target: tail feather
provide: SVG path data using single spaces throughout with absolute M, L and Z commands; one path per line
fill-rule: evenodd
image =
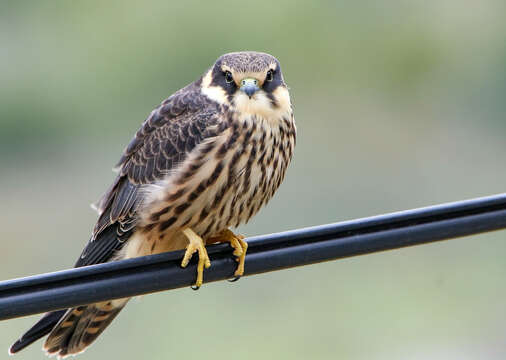
M 48 334 L 55 326 L 58 322 L 65 314 L 66 310 L 60 310 L 45 314 L 42 318 L 19 339 L 10 347 L 9 352 L 11 354 L 15 354 L 29 345 L 40 338 Z
M 44 350 L 50 355 L 57 355 L 60 357 L 77 354 L 83 351 L 98 337 L 117 315 L 125 305 L 127 301 L 126 299 L 118 301 L 118 300 L 78 307 L 67 311 L 52 330 L 43 346 Z

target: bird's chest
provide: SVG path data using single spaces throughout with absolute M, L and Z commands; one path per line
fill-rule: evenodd
M 191 154 L 178 171 L 171 175 L 160 190 L 155 201 L 151 204 L 145 217 L 159 233 L 168 233 L 183 227 L 190 227 L 202 237 L 207 237 L 231 226 L 237 226 L 248 221 L 272 196 L 279 186 L 284 177 L 286 169 L 292 156 L 295 143 L 295 127 L 290 113 L 275 123 L 264 121 L 253 116 L 242 119 L 234 119 L 227 128 L 216 136 L 202 144 Z
M 292 128 L 292 120 L 290 116 L 286 122 L 282 120 L 273 124 L 267 123 L 253 117 L 233 125 L 229 134 L 223 137 L 223 142 L 212 160 L 220 163 L 223 167 L 223 173 L 209 191 L 210 196 L 202 207 L 209 211 L 209 218 L 198 222 L 194 226 L 202 236 L 209 236 L 231 226 L 237 226 L 248 221 L 261 207 L 267 203 L 279 186 L 283 178 L 293 152 L 295 137 L 295 132 Z

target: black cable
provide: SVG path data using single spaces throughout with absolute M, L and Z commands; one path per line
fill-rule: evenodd
M 245 276 L 342 258 L 426 243 L 506 228 L 506 193 L 492 196 L 337 223 L 248 238 L 249 248 L 246 258 Z M 71 307 L 107 300 L 190 286 L 195 281 L 196 271 L 195 258 L 186 269 L 181 269 L 180 264 L 184 251 L 179 251 L 68 270 L 0 282 L 0 320 Z M 204 283 L 231 278 L 236 266 L 229 244 L 218 244 L 207 247 L 213 265 L 204 272 Z

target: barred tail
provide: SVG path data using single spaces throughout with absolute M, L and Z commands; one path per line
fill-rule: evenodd
M 123 299 L 100 303 L 69 309 L 52 330 L 45 342 L 43 348 L 49 355 L 56 355 L 63 357 L 70 355 L 74 355 L 84 351 L 103 331 L 117 315 L 126 304 L 129 299 Z
M 10 354 L 14 354 L 18 352 L 34 342 L 40 338 L 48 334 L 65 314 L 67 310 L 60 310 L 45 314 L 37 323 L 24 334 L 10 347 L 9 352 Z

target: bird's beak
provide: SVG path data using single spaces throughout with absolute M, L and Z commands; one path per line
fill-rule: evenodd
M 259 90 L 258 81 L 257 79 L 251 78 L 246 78 L 241 81 L 241 83 L 240 90 L 244 92 L 250 98 Z

